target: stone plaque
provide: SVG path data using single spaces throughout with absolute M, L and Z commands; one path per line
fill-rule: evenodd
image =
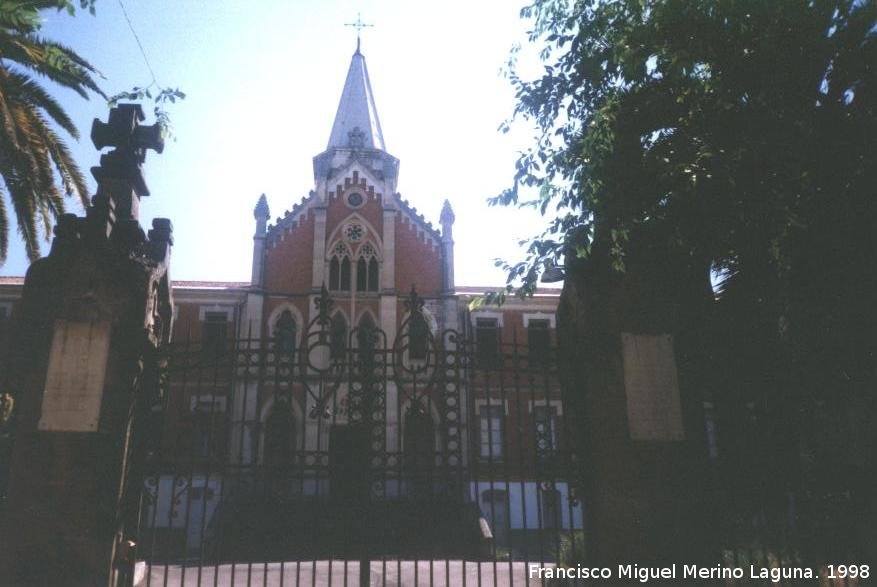
M 622 333 L 624 375 L 630 438 L 636 441 L 678 441 L 684 439 L 678 381 L 672 337 L 668 335 L 649 335 Z
M 38 426 L 39 430 L 67 432 L 94 432 L 98 431 L 107 364 L 110 334 L 110 325 L 107 321 L 79 322 L 57 319 L 50 353 L 46 383 L 43 397 L 41 416 Z

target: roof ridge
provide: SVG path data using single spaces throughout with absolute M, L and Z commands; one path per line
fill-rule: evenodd
M 308 210 L 309 206 L 313 201 L 316 195 L 316 191 L 310 190 L 308 196 L 302 198 L 300 202 L 292 205 L 291 209 L 286 210 L 283 216 L 276 219 L 274 224 L 267 226 L 266 237 L 269 239 L 275 238 L 280 231 L 290 227 Z
M 432 223 L 425 218 L 423 214 L 418 211 L 415 207 L 410 204 L 408 200 L 403 199 L 400 193 L 398 191 L 394 196 L 401 209 L 408 212 L 409 216 L 415 220 L 416 220 L 419 225 L 433 236 L 440 238 L 441 237 L 441 233 L 438 228 L 434 227 Z

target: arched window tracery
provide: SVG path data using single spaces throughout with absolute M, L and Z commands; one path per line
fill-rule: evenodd
M 358 251 L 358 257 L 356 269 L 356 279 L 357 291 L 366 292 L 377 292 L 379 289 L 379 264 L 377 258 L 377 253 L 374 247 L 371 243 L 367 242 L 361 246 Z
M 332 255 L 329 262 L 329 289 L 336 291 L 350 291 L 351 287 L 351 271 L 350 252 L 346 245 L 339 242 L 332 248 Z

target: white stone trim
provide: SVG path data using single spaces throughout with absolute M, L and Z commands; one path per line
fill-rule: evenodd
M 548 320 L 550 329 L 556 329 L 556 313 L 536 312 L 530 312 L 528 313 L 523 313 L 522 316 L 524 328 L 529 328 L 529 324 L 531 320 Z
M 436 318 L 434 314 L 425 306 L 422 308 L 422 312 L 429 328 L 430 332 L 434 337 L 439 334 L 438 323 Z M 410 312 L 406 311 L 401 319 L 403 323 L 410 318 Z
M 504 313 L 500 311 L 479 310 L 471 311 L 470 315 L 471 321 L 471 325 L 475 328 L 478 318 L 482 318 L 497 319 L 497 327 L 502 328 L 503 326 Z
M 367 307 L 359 312 L 356 318 L 355 326 L 354 324 L 351 328 L 351 330 L 354 328 L 359 328 L 360 323 L 367 313 L 371 318 L 376 329 L 380 329 L 380 322 L 375 312 L 371 308 Z
M 376 177 L 375 172 L 370 168 L 364 165 L 359 161 L 355 159 L 351 159 L 344 165 L 337 169 L 336 173 L 325 180 L 325 188 L 326 192 L 334 192 L 336 198 L 341 197 L 346 197 L 347 193 L 354 191 L 359 191 L 367 202 L 369 198 L 377 199 L 378 193 L 382 193 L 379 188 L 384 189 L 384 182 Z M 366 186 L 364 187 L 359 183 L 356 184 L 352 183 L 354 170 L 358 172 L 360 180 L 366 179 Z M 374 190 L 374 195 L 370 197 L 368 187 L 370 183 Z M 345 187 L 344 182 L 345 179 L 351 179 L 351 185 Z M 343 188 L 337 193 L 335 187 L 340 183 Z
M 201 305 L 199 308 L 199 321 L 204 322 L 206 319 L 206 313 L 210 312 L 213 313 L 225 313 L 227 322 L 233 322 L 234 316 L 234 311 L 235 307 L 230 305 L 224 305 L 214 304 L 212 305 Z
M 380 322 L 374 311 L 370 308 L 366 307 L 357 314 L 355 324 L 348 324 L 348 337 L 356 329 L 360 329 L 360 324 L 365 315 L 369 315 L 375 328 L 380 332 Z M 359 348 L 359 336 L 353 336 L 349 342 L 353 345 L 353 348 Z
M 344 238 L 343 229 L 354 220 L 361 224 L 366 230 L 361 243 L 355 243 L 357 247 L 361 244 L 371 240 L 376 251 L 381 251 L 383 246 L 383 240 L 380 234 L 370 222 L 357 212 L 351 212 L 349 215 L 339 221 L 332 229 L 325 241 L 330 246 L 326 249 L 325 254 L 327 261 L 331 259 L 333 249 L 339 241 L 345 244 L 350 252 L 351 259 L 353 258 L 352 247 L 348 241 Z
M 528 400 L 528 410 L 531 415 L 534 411 L 534 407 L 544 407 L 546 406 L 555 408 L 556 415 L 559 417 L 563 417 L 563 404 L 561 399 L 536 399 L 534 400 Z
M 507 399 L 488 398 L 490 399 L 484 398 L 482 399 L 475 399 L 475 415 L 480 416 L 482 406 L 488 405 L 493 406 L 502 406 L 505 416 L 509 417 L 509 404 Z
M 382 262 L 382 246 L 374 236 L 368 235 L 356 246 L 355 253 L 351 253 L 353 259 L 358 260 L 362 255 L 361 249 L 367 244 L 371 245 L 375 253 L 372 258 L 376 258 L 380 265 Z

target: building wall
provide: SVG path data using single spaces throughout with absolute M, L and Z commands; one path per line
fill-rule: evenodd
M 420 295 L 425 296 L 437 295 L 442 291 L 442 263 L 441 248 L 433 241 L 424 235 L 424 231 L 420 228 L 405 215 L 399 212 L 396 216 L 395 244 L 396 260 L 395 286 L 398 293 L 403 297 L 414 285 Z
M 265 255 L 265 291 L 270 292 L 281 292 L 285 293 L 310 291 L 312 276 L 312 257 L 315 220 L 315 213 L 311 210 L 304 214 L 293 227 L 283 229 L 281 235 L 268 246 Z

